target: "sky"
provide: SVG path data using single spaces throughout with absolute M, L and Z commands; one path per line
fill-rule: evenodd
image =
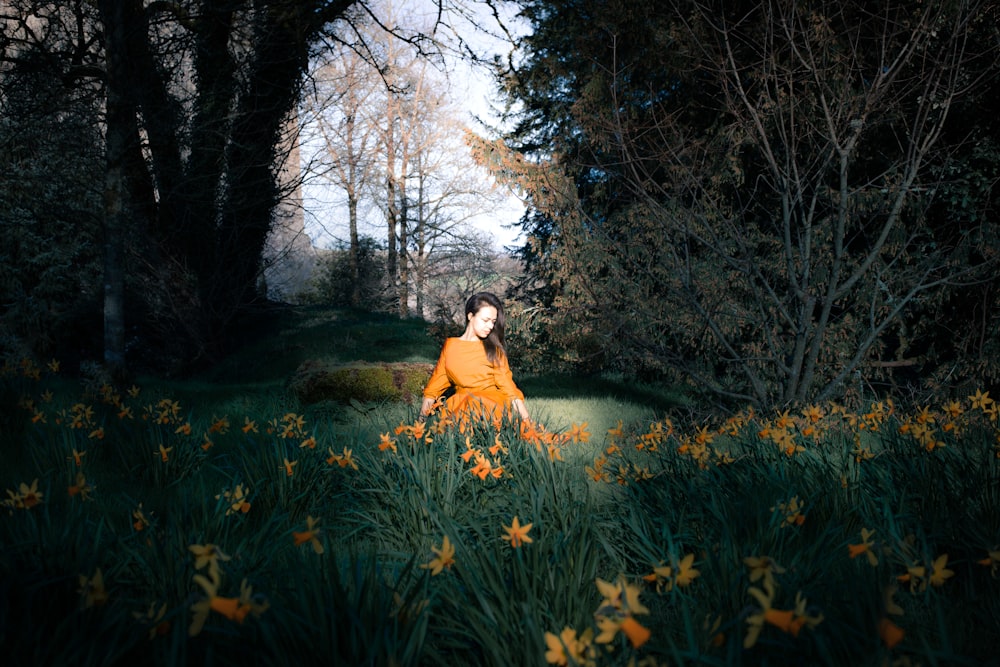
M 489 74 L 455 56 L 446 56 L 452 95 L 466 115 L 469 126 L 480 134 L 486 134 L 487 130 L 475 119 L 480 117 L 490 124 L 498 121 L 494 109 L 498 101 Z M 330 247 L 347 238 L 346 211 L 340 201 L 344 198 L 341 192 L 313 180 L 307 182 L 303 192 L 306 230 L 317 247 Z M 490 236 L 499 252 L 505 247 L 520 245 L 523 240 L 516 223 L 524 213 L 524 204 L 511 192 L 490 214 L 476 217 L 469 222 Z M 474 30 L 468 26 L 455 26 L 474 47 L 485 53 L 497 52 L 505 55 L 512 47 Z M 436 0 L 404 0 L 410 11 L 423 12 L 436 11 Z M 384 232 L 384 222 L 380 215 L 374 213 L 366 231 L 363 223 L 359 231 L 377 237 Z M 484 25 L 493 20 L 484 15 L 481 19 Z M 312 149 L 304 148 L 303 153 L 309 153 Z M 398 5 L 401 0 L 390 0 Z

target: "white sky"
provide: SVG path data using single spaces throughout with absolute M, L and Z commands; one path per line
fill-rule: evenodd
M 452 95 L 460 107 L 465 109 L 468 125 L 476 132 L 484 134 L 488 131 L 474 120 L 477 116 L 490 123 L 497 121 L 492 109 L 498 102 L 489 73 L 456 57 L 449 57 L 448 64 L 451 73 Z M 343 199 L 343 194 L 314 180 L 303 188 L 306 231 L 318 247 L 329 247 L 347 238 L 346 210 L 338 202 Z M 497 250 L 521 244 L 520 229 L 514 225 L 524 213 L 524 206 L 512 192 L 492 213 L 472 219 L 471 224 L 492 236 Z M 486 53 L 501 53 L 505 56 L 511 46 L 477 32 L 470 26 L 456 26 L 464 38 Z M 384 235 L 384 222 L 377 213 L 373 221 L 359 230 L 362 234 L 368 233 L 376 238 Z M 436 11 L 436 0 L 402 0 L 408 7 L 417 12 L 431 10 Z M 483 24 L 490 24 L 493 18 L 483 15 Z M 399 7 L 400 0 L 383 0 L 392 1 Z M 309 149 L 304 149 L 304 158 Z

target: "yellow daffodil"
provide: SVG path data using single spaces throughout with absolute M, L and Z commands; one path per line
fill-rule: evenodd
M 380 435 L 380 442 L 378 446 L 379 451 L 385 451 L 390 448 L 395 454 L 397 451 L 397 449 L 395 440 L 391 438 L 389 433 L 387 432 Z
M 747 617 L 748 631 L 743 644 L 744 648 L 748 649 L 755 645 L 765 625 L 769 624 L 793 636 L 797 636 L 803 626 L 812 628 L 823 620 L 822 615 L 809 615 L 806 610 L 806 602 L 799 592 L 796 596 L 796 608 L 792 610 L 785 610 L 774 608 L 773 603 L 775 591 L 772 584 L 765 581 L 762 589 L 753 587 L 748 588 L 748 593 L 758 601 L 760 608 L 757 612 Z
M 873 539 L 874 531 L 867 528 L 862 528 L 861 533 L 862 542 L 858 544 L 849 544 L 848 549 L 850 558 L 855 558 L 864 553 L 870 564 L 874 567 L 878 565 L 878 558 L 873 549 L 875 543 Z
M 314 436 L 310 436 L 302 441 L 298 447 L 303 448 L 315 449 L 317 442 Z
M 608 438 L 612 443 L 622 438 L 624 434 L 623 427 L 623 421 L 619 419 L 616 426 L 612 428 L 608 429 L 607 434 Z
M 616 582 L 612 583 L 599 578 L 594 581 L 603 599 L 598 609 L 608 609 L 631 614 L 649 614 L 648 610 L 639 600 L 640 590 L 639 586 L 628 583 L 624 576 L 620 575 Z
M 259 433 L 259 429 L 255 420 L 251 420 L 250 418 L 245 416 L 243 425 L 241 429 L 244 434 L 255 433 Z
M 140 503 L 137 509 L 133 510 L 132 514 L 133 520 L 133 527 L 137 532 L 143 530 L 151 524 L 143 512 L 142 503 Z
M 96 606 L 102 606 L 107 602 L 108 598 L 101 569 L 97 568 L 92 576 L 80 575 L 78 592 L 81 594 L 84 608 L 90 608 Z
M 284 458 L 282 467 L 280 469 L 284 470 L 287 477 L 292 477 L 294 474 L 294 467 L 297 465 L 298 461 L 290 461 L 286 458 Z
M 590 434 L 587 430 L 588 422 L 584 422 L 580 424 L 572 424 L 567 434 L 569 440 L 575 443 L 584 443 L 588 442 L 590 438 Z
M 985 411 L 994 403 L 993 399 L 989 397 L 989 392 L 982 392 L 979 388 L 974 395 L 968 397 L 971 402 L 971 409 L 979 409 Z
M 420 566 L 424 569 L 430 569 L 432 577 L 438 575 L 445 569 L 449 569 L 455 562 L 454 557 L 455 553 L 455 549 L 446 535 L 440 548 L 432 546 L 431 550 L 436 556 L 428 563 Z
M 173 447 L 165 447 L 161 443 L 157 452 L 154 452 L 154 455 L 159 454 L 160 458 L 163 463 L 167 463 L 169 460 L 169 453 L 172 451 Z
M 327 462 L 332 465 L 335 461 L 341 468 L 348 467 L 358 470 L 358 467 L 352 456 L 352 449 L 345 447 L 340 454 L 334 454 L 332 449 L 328 449 L 331 455 Z
M 87 451 L 79 451 L 73 447 L 71 456 L 66 458 L 74 461 L 76 467 L 82 467 L 82 459 L 85 455 Z
M 673 586 L 672 571 L 672 567 L 664 564 L 661 560 L 659 565 L 653 567 L 653 572 L 642 577 L 643 580 L 655 586 L 657 593 L 668 592 L 672 590 Z
M 700 576 L 700 571 L 693 566 L 695 555 L 692 553 L 685 556 L 677 565 L 677 573 L 675 577 L 675 582 L 678 586 L 683 587 L 690 586 L 694 579 Z
M 324 548 L 318 538 L 320 531 L 316 526 L 320 520 L 314 519 L 311 515 L 306 518 L 306 530 L 302 532 L 293 531 L 293 539 L 295 546 L 299 546 L 308 542 L 311 544 L 315 553 L 320 554 L 324 553 Z
M 228 561 L 231 557 L 225 554 L 220 548 L 213 544 L 209 543 L 204 545 L 189 545 L 189 550 L 195 557 L 195 569 L 199 570 L 207 566 L 210 576 L 214 579 L 218 579 L 220 574 L 219 561 Z
M 220 418 L 216 418 L 213 414 L 213 419 L 207 433 L 218 433 L 223 434 L 227 433 L 230 427 L 230 423 L 228 417 L 224 416 Z
M 947 568 L 948 554 L 942 554 L 936 559 L 932 565 L 931 572 L 929 576 L 929 581 L 934 587 L 942 587 L 948 578 L 954 576 L 955 572 Z
M 215 612 L 232 621 L 242 624 L 248 615 L 259 616 L 270 607 L 267 601 L 253 595 L 252 589 L 245 578 L 241 583 L 241 589 L 239 598 L 222 597 L 217 595 L 220 583 L 220 579 L 217 574 L 209 578 L 199 574 L 193 577 L 194 581 L 202 588 L 207 597 L 193 604 L 191 608 L 193 612 L 192 623 L 189 629 L 189 635 L 194 636 L 200 633 L 211 611 Z
M 774 575 L 783 573 L 786 571 L 772 559 L 766 556 L 760 557 L 747 557 L 743 559 L 744 564 L 750 569 L 749 579 L 751 583 L 762 581 L 766 588 L 769 587 L 773 589 L 775 585 Z
M 565 666 L 569 665 L 580 666 L 592 664 L 594 653 L 592 645 L 593 633 L 589 627 L 579 638 L 575 629 L 566 626 L 558 636 L 550 632 L 545 632 L 546 651 L 545 658 L 547 663 L 559 666 Z
M 217 499 L 225 499 L 228 506 L 226 512 L 226 516 L 239 513 L 245 514 L 249 512 L 251 508 L 251 504 L 248 499 L 249 493 L 249 489 L 245 490 L 242 484 L 238 484 L 233 491 L 224 490 L 221 494 L 214 497 Z
M 507 534 L 502 538 L 509 542 L 512 548 L 518 548 L 524 544 L 528 544 L 532 542 L 532 538 L 527 535 L 534 524 L 530 523 L 520 526 L 519 518 L 515 515 L 510 526 L 502 526 Z
M 996 549 L 994 550 L 989 550 L 986 558 L 977 561 L 978 564 L 991 568 L 991 576 L 997 579 L 1000 574 L 1000 549 Z
M 37 478 L 32 481 L 30 486 L 22 482 L 19 486 L 16 493 L 9 489 L 6 491 L 9 497 L 8 504 L 13 508 L 29 510 L 42 503 L 44 494 L 38 490 L 38 480 Z
M 71 497 L 79 495 L 80 499 L 85 501 L 90 499 L 90 493 L 94 490 L 93 486 L 88 484 L 83 473 L 79 471 L 76 474 L 75 484 L 68 487 L 68 493 Z
M 613 637 L 619 630 L 623 632 L 634 647 L 638 648 L 649 640 L 651 632 L 634 619 L 634 614 L 649 614 L 648 610 L 639 600 L 640 590 L 639 586 L 628 583 L 624 576 L 620 576 L 614 584 L 599 578 L 594 580 L 603 599 L 594 615 L 602 631 L 599 639 L 595 640 L 604 643 L 610 642 Z

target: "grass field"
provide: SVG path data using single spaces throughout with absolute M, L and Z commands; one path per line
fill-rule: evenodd
M 0 440 L 0 654 L 5 665 L 433 665 L 990 665 L 1000 650 L 1000 500 L 997 405 L 983 392 L 907 409 L 874 399 L 861 406 L 815 405 L 763 416 L 746 410 L 718 420 L 685 422 L 697 409 L 675 392 L 607 377 L 518 376 L 536 423 L 458 423 L 439 418 L 416 423 L 414 406 L 392 401 L 298 404 L 287 382 L 302 361 L 434 361 L 439 345 L 420 322 L 339 311 L 293 310 L 249 328 L 244 348 L 210 372 L 181 382 L 139 377 L 131 388 L 72 378 L 53 361 L 9 359 L 0 376 L 4 412 Z

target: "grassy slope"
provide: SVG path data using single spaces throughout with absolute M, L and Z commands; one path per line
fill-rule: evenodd
M 298 366 L 307 359 L 318 359 L 335 363 L 355 361 L 382 362 L 435 362 L 441 343 L 434 338 L 427 323 L 417 319 L 404 320 L 385 314 L 316 307 L 297 307 L 259 318 L 245 327 L 244 341 L 238 350 L 211 370 L 189 380 L 169 382 L 144 377 L 143 384 L 154 384 L 187 403 L 196 403 L 219 413 L 237 414 L 262 402 L 283 404 L 296 410 L 285 389 L 285 384 Z M 667 389 L 631 383 L 621 378 L 602 376 L 530 375 L 517 372 L 517 349 L 511 349 L 516 381 L 525 393 L 534 417 L 553 428 L 563 428 L 572 423 L 587 421 L 592 433 L 601 434 L 621 419 L 627 423 L 649 420 L 683 404 L 683 398 Z M 334 417 L 342 416 L 346 406 L 320 406 L 313 408 Z

